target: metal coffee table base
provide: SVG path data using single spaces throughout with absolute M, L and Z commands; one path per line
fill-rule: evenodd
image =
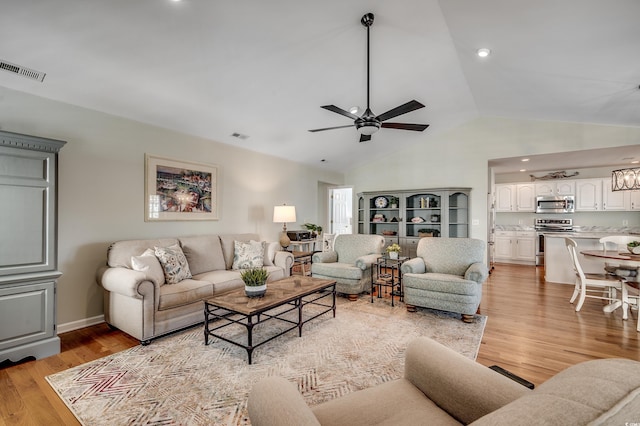
M 334 319 L 336 314 L 336 302 L 335 281 L 319 292 L 315 290 L 311 294 L 301 294 L 296 296 L 291 300 L 283 300 L 282 303 L 270 304 L 263 308 L 259 308 L 247 313 L 219 303 L 212 299 L 205 301 L 205 325 L 204 329 L 205 345 L 209 345 L 211 336 L 243 348 L 247 351 L 248 363 L 252 365 L 252 356 L 254 349 L 297 328 L 299 337 L 302 337 L 302 328 L 304 324 L 328 312 L 332 311 Z M 258 325 L 273 319 L 279 320 L 292 326 L 255 344 L 254 342 L 253 328 Z M 234 324 L 243 325 L 247 330 L 247 344 L 235 341 L 216 332 Z M 326 308 L 312 316 L 304 319 L 303 314 L 303 308 L 310 304 Z M 296 321 L 286 317 L 291 311 L 297 311 Z M 331 304 L 323 302 L 327 298 L 331 298 Z M 288 307 L 282 310 L 277 308 Z

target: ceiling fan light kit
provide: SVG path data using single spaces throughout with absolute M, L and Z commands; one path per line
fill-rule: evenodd
M 314 129 L 308 131 L 314 132 L 351 127 L 355 127 L 360 135 L 360 142 L 371 141 L 371 135 L 377 132 L 381 127 L 395 129 L 417 131 L 423 131 L 430 125 L 424 124 L 396 123 L 385 123 L 384 121 L 424 107 L 423 104 L 415 100 L 410 101 L 400 106 L 394 108 L 380 115 L 376 116 L 370 109 L 370 28 L 374 21 L 374 14 L 368 13 L 361 18 L 362 25 L 366 27 L 367 31 L 367 108 L 361 117 L 356 115 L 357 109 L 351 108 L 349 112 L 334 105 L 327 105 L 320 107 L 355 120 L 353 124 L 326 128 Z

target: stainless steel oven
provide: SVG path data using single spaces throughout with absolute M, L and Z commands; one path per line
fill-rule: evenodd
M 536 255 L 536 266 L 540 266 L 544 265 L 544 254 L 545 238 L 543 234 L 553 232 L 572 232 L 573 228 L 572 219 L 543 219 L 535 219 L 534 227 L 536 231 L 535 247 Z

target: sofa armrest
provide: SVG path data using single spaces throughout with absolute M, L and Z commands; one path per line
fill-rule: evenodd
M 404 377 L 412 383 L 437 405 L 464 424 L 468 424 L 528 393 L 529 389 L 506 377 L 428 338 L 418 338 L 410 343 L 406 352 Z
M 401 267 L 401 272 L 404 273 L 422 274 L 426 272 L 426 266 L 423 259 L 421 257 L 417 257 L 407 261 L 403 263 Z
M 478 284 L 482 284 L 486 280 L 488 276 L 488 268 L 482 263 L 472 263 L 469 267 L 465 273 L 464 277 L 465 279 L 477 282 Z
M 275 266 L 283 268 L 285 272 L 285 276 L 288 276 L 292 267 L 294 262 L 294 258 L 292 252 L 282 251 L 277 251 L 275 254 L 273 264 Z
M 321 425 L 294 385 L 281 377 L 267 377 L 254 385 L 248 396 L 247 407 L 252 426 L 270 426 L 293 425 L 310 426 Z
M 139 298 L 146 293 L 140 289 L 141 283 L 150 282 L 145 273 L 122 267 L 105 267 L 99 269 L 97 275 L 98 283 L 106 290 L 121 294 L 125 296 Z M 152 283 L 154 288 L 157 286 Z
M 337 252 L 333 251 L 325 251 L 327 252 L 322 252 L 314 253 L 312 257 L 312 262 L 315 263 L 334 263 L 338 261 L 338 257 Z
M 371 254 L 363 256 L 358 257 L 355 262 L 355 266 L 359 268 L 364 271 L 377 261 L 377 259 L 382 255 L 378 253 L 376 254 Z

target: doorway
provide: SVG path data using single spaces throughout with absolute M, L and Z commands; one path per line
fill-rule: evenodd
M 353 189 L 350 187 L 335 187 L 329 189 L 329 233 L 334 235 L 341 234 L 349 234 L 353 233 Z

